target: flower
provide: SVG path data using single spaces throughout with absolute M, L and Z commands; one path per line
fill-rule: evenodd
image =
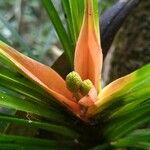
M 74 61 L 74 72 L 72 72 L 66 77 L 66 81 L 56 72 L 51 68 L 24 55 L 20 53 L 11 47 L 0 41 L 0 54 L 8 58 L 18 70 L 22 74 L 35 82 L 43 88 L 52 96 L 62 104 L 66 106 L 67 108 L 77 116 L 85 120 L 93 115 L 100 106 L 108 100 L 110 95 L 120 89 L 120 83 L 124 83 L 121 85 L 125 85 L 130 76 L 119 79 L 107 86 L 101 91 L 100 82 L 101 84 L 101 78 L 102 62 L 103 60 L 102 55 L 102 51 L 100 41 L 99 29 L 98 12 L 94 12 L 94 6 L 92 0 L 86 0 L 86 2 L 84 14 L 83 21 L 78 39 L 76 45 Z

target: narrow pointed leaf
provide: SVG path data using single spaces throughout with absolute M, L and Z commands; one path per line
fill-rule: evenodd
M 52 132 L 56 134 L 59 134 L 63 136 L 68 137 L 72 139 L 77 138 L 79 137 L 78 133 L 77 133 L 74 131 L 68 128 L 68 127 L 57 125 L 50 123 L 35 121 L 24 119 L 17 118 L 13 116 L 1 114 L 0 112 L 0 120 L 6 122 L 10 123 L 17 124 L 24 126 L 28 126 L 34 128 L 44 129 L 44 130 Z
M 42 1 L 45 8 L 48 14 L 51 21 L 52 22 L 57 33 L 61 43 L 64 49 L 66 57 L 67 58 L 70 65 L 70 68 L 74 67 L 73 66 L 73 58 L 74 52 L 73 52 L 74 50 L 70 39 L 62 23 L 62 21 L 61 21 L 57 11 L 56 10 L 51 0 L 44 0 Z
M 30 82 L 27 80 L 22 76 L 18 73 L 13 72 L 7 69 L 1 67 L 0 76 L 0 85 L 6 88 L 11 90 L 12 91 L 17 92 L 19 94 L 36 102 L 39 102 L 39 104 L 49 105 L 50 103 L 53 107 L 53 102 L 48 95 L 43 89 L 39 87 L 35 84 L 31 82 Z
M 84 0 L 83 1 L 79 0 L 72 1 L 72 0 L 63 0 L 61 1 L 63 6 L 66 17 L 67 22 L 68 26 L 67 25 L 69 35 L 71 36 L 72 42 L 75 49 L 75 44 L 77 40 L 79 33 L 83 18 L 84 8 Z
M 141 104 L 135 106 L 134 108 L 130 110 L 130 109 L 126 111 L 120 115 L 113 117 L 109 119 L 105 128 L 105 136 L 110 139 L 112 140 L 116 140 L 125 136 L 134 130 L 140 127 L 142 127 L 150 122 L 150 116 L 149 118 L 150 110 L 149 111 L 150 103 L 150 99 L 148 100 L 144 100 L 147 102 L 139 103 Z M 135 115 L 130 115 L 133 114 Z M 119 114 L 119 111 L 118 112 Z
M 0 91 L 0 106 L 8 108 L 16 109 L 17 110 L 24 111 L 29 113 L 34 114 L 47 118 L 51 120 L 58 121 L 60 120 L 61 122 L 63 119 L 63 115 L 62 115 L 58 112 L 54 111 L 49 108 L 45 106 L 39 105 L 38 103 L 30 101 L 30 100 L 23 99 L 12 95 L 7 95 L 9 94 Z
M 69 149 L 70 147 L 70 150 L 72 146 L 72 148 L 77 144 L 73 142 L 58 141 L 56 140 L 50 140 L 42 139 L 27 137 L 20 136 L 8 135 L 3 134 L 1 135 L 0 136 L 0 147 L 5 150 L 21 150 L 19 149 L 24 150 L 30 149 L 35 150 L 43 150 L 56 149 L 56 150 L 60 148 L 60 147 L 65 150 L 65 149 Z
M 149 149 L 150 145 L 150 129 L 139 129 L 141 130 L 137 130 L 125 137 L 118 140 L 114 142 L 112 142 L 112 145 L 119 148 L 123 148 L 126 147 L 124 148 L 128 147 L 135 148 L 145 149 L 145 150 Z

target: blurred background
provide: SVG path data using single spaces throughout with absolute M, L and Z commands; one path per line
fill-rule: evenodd
M 62 53 L 60 44 L 59 43 L 57 36 L 51 23 L 42 5 L 41 1 L 34 0 L 30 0 L 30 2 L 26 0 L 0 0 L 0 36 L 6 38 L 17 50 L 17 48 L 28 55 L 33 57 L 38 60 L 51 65 L 58 55 Z M 116 1 L 114 0 L 101 0 L 100 3 L 100 7 L 101 13 L 106 9 L 112 4 Z M 54 3 L 60 15 L 62 20 L 64 20 L 64 16 L 62 12 L 62 8 L 60 2 L 60 0 L 53 0 Z M 20 37 L 22 37 L 22 41 L 19 40 Z

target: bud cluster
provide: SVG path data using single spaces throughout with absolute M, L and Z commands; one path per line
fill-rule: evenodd
M 78 98 L 80 94 L 81 96 L 79 97 L 87 95 L 92 87 L 93 87 L 93 83 L 88 79 L 83 81 L 82 80 L 80 76 L 77 72 L 73 71 L 69 73 L 66 77 L 66 85 L 69 90 L 75 95 L 78 95 Z

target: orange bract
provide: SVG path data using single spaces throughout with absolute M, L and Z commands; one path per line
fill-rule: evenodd
M 78 40 L 76 46 L 74 63 L 75 71 L 78 72 L 83 80 L 88 79 L 90 79 L 97 90 L 98 90 L 98 85 L 100 78 L 101 71 L 102 65 L 102 52 L 99 39 L 99 33 L 95 33 L 97 32 L 94 27 L 94 13 L 91 0 L 87 0 L 87 1 L 83 23 L 81 29 Z
M 49 67 L 38 62 L 34 60 L 29 58 L 30 57 L 25 56 L 18 52 L 16 50 L 1 42 L 0 43 L 0 50 L 4 56 L 5 56 L 10 59 L 23 74 L 31 79 L 37 83 L 41 86 L 53 96 L 57 99 L 62 103 L 67 106 L 74 111 L 79 113 L 80 108 L 78 104 L 76 104 L 73 100 L 72 95 L 66 87 L 65 82 L 56 72 Z

